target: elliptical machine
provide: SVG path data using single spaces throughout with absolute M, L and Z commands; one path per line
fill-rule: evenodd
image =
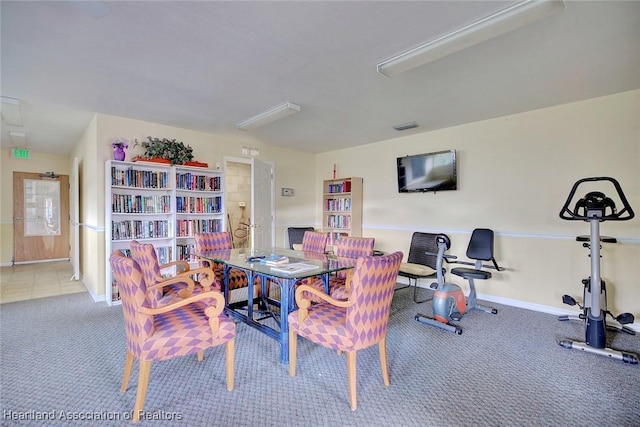
M 575 183 L 559 215 L 562 220 L 578 220 L 590 222 L 590 236 L 579 236 L 575 239 L 583 242 L 583 246 L 590 249 L 591 271 L 591 276 L 581 281 L 584 286 L 583 305 L 579 304 L 574 298 L 568 295 L 563 295 L 563 303 L 573 306 L 577 304 L 583 311 L 579 316 L 559 316 L 558 320 L 562 321 L 571 320 L 581 320 L 586 322 L 585 342 L 579 342 L 565 339 L 558 342 L 563 348 L 575 349 L 613 358 L 633 365 L 638 363 L 638 355 L 629 352 L 616 350 L 606 347 L 606 329 L 621 331 L 635 336 L 635 331 L 623 325 L 635 322 L 632 313 L 625 313 L 615 316 L 607 310 L 606 299 L 606 283 L 600 279 L 600 255 L 601 243 L 614 243 L 618 241 L 613 237 L 600 236 L 600 222 L 609 221 L 624 221 L 632 219 L 635 215 L 624 194 L 617 180 L 609 177 L 595 177 L 581 179 Z M 603 193 L 598 191 L 589 192 L 582 198 L 577 201 L 572 211 L 569 207 L 579 186 L 584 182 L 608 181 L 613 185 L 623 205 L 621 210 L 617 211 L 614 201 Z M 611 317 L 612 321 L 605 320 L 607 315 Z

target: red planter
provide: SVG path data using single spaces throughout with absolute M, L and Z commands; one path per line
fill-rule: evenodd
M 189 161 L 184 164 L 186 166 L 200 167 L 207 168 L 208 168 L 208 164 L 206 163 L 195 161 Z
M 134 158 L 133 159 L 134 162 L 145 162 L 154 163 L 171 164 L 171 161 L 167 159 L 159 158 L 145 158 L 138 156 Z

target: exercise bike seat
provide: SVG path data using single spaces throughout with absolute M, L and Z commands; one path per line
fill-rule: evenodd
M 452 274 L 456 275 L 465 279 L 475 279 L 484 280 L 488 279 L 492 277 L 491 273 L 487 271 L 468 268 L 453 268 L 451 271 Z

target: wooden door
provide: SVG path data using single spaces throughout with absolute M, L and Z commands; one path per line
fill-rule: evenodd
M 14 263 L 69 259 L 69 175 L 62 175 L 51 177 L 36 173 L 14 172 L 13 177 L 14 225 Z

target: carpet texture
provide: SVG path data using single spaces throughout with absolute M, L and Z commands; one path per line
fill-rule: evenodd
M 584 340 L 584 325 L 580 322 L 559 322 L 555 316 L 496 304 L 497 316 L 472 310 L 459 323 L 463 330 L 462 336 L 415 322 L 415 313 L 431 314 L 430 303 L 416 304 L 412 301 L 413 288 L 395 292 L 387 341 L 391 386 L 383 386 L 377 346 L 358 352 L 358 410 L 349 410 L 345 356 L 302 340 L 298 346 L 297 376 L 289 378 L 287 365 L 279 364 L 279 346 L 274 340 L 243 324 L 237 324 L 235 391 L 225 390 L 224 347 L 208 350 L 202 363 L 195 356 L 153 363 L 143 419 L 139 425 L 240 426 L 552 426 L 583 425 L 640 426 L 640 365 L 630 365 L 611 359 L 560 347 L 557 342 L 564 338 Z M 86 293 L 0 305 L 1 365 L 0 424 L 62 426 L 129 425 L 137 386 L 137 362 L 126 393 L 119 393 L 125 356 L 125 343 L 122 308 L 93 302 Z M 612 347 L 640 353 L 640 336 L 608 333 Z

